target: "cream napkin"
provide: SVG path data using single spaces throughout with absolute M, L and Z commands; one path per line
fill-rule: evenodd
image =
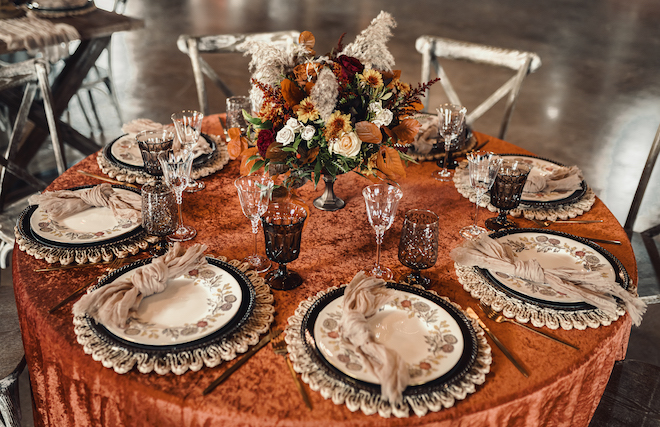
M 604 278 L 599 271 L 585 271 L 569 268 L 559 268 L 543 269 L 536 259 L 525 261 L 516 259 L 513 250 L 508 246 L 502 245 L 485 234 L 476 239 L 466 241 L 450 253 L 451 258 L 458 264 L 469 266 L 475 266 L 504 273 L 514 277 L 550 285 L 555 290 L 580 299 L 602 310 L 611 316 L 615 316 L 617 304 L 616 298 L 622 300 L 635 325 L 641 324 L 642 316 L 646 310 L 646 304 L 640 299 L 622 288 L 611 279 Z
M 30 204 L 37 204 L 48 213 L 49 218 L 55 221 L 60 221 L 70 216 L 93 207 L 107 207 L 111 209 L 116 219 L 123 219 L 141 223 L 141 195 L 127 191 L 118 192 L 107 182 L 90 188 L 76 191 L 64 190 L 46 192 L 32 196 L 28 200 Z
M 340 325 L 342 339 L 352 344 L 363 358 L 367 367 L 379 380 L 383 397 L 392 403 L 401 401 L 403 391 L 407 386 L 410 380 L 407 364 L 396 351 L 376 342 L 367 324 L 367 319 L 373 316 L 378 310 L 382 306 L 394 296 L 392 290 L 387 288 L 385 280 L 369 277 L 363 272 L 359 272 L 347 286 L 344 293 L 343 310 Z
M 118 140 L 128 144 L 135 143 L 135 136 L 141 131 L 147 130 L 160 131 L 166 128 L 176 134 L 173 124 L 165 125 L 150 120 L 141 118 L 143 119 L 136 119 L 127 123 L 122 126 L 122 131 L 126 134 Z M 196 144 L 193 148 L 193 156 L 196 157 L 203 154 L 208 154 L 212 152 L 212 148 L 206 139 L 206 138 L 200 136 Z M 177 153 L 181 148 L 181 144 L 178 138 L 174 137 L 173 150 Z
M 208 263 L 204 255 L 207 246 L 200 244 L 196 244 L 185 250 L 177 241 L 164 256 L 154 258 L 151 263 L 135 269 L 131 276 L 118 279 L 83 296 L 73 307 L 73 312 L 75 316 L 87 314 L 99 322 L 120 328 L 124 328 L 131 312 L 137 311 L 143 298 L 158 293 L 162 292 L 166 289 L 168 280 L 179 276 L 192 270 L 200 268 Z
M 548 193 L 554 191 L 574 191 L 580 188 L 583 178 L 581 170 L 574 165 L 569 167 L 561 167 L 553 171 L 549 174 L 545 175 L 539 168 L 533 167 L 528 176 L 527 181 L 522 192 L 535 193 L 543 192 Z

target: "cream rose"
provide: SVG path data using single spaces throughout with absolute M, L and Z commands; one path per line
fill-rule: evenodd
M 290 128 L 296 133 L 300 132 L 302 130 L 303 126 L 297 119 L 293 118 L 289 118 L 285 126 Z
M 372 121 L 375 125 L 380 126 L 388 126 L 392 121 L 393 117 L 393 113 L 388 109 L 383 109 L 378 112 L 376 116 Z
M 305 126 L 301 133 L 302 140 L 309 141 L 315 136 L 316 130 L 313 126 L 309 125 Z
M 282 144 L 285 146 L 291 143 L 295 140 L 295 131 L 291 128 L 287 126 L 285 126 L 277 132 L 276 139 L 277 142 Z
M 346 157 L 355 157 L 360 151 L 361 146 L 361 142 L 357 135 L 353 131 L 348 133 L 344 133 L 340 138 L 335 140 L 331 143 L 329 147 L 329 151 L 333 154 L 337 154 L 342 155 Z

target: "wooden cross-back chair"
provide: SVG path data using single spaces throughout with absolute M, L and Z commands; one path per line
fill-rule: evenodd
M 422 54 L 422 64 L 421 81 L 430 81 L 432 68 L 440 79 L 440 83 L 451 103 L 462 105 L 458 95 L 441 64 L 440 60 L 456 60 L 507 68 L 515 71 L 515 75 L 511 78 L 475 108 L 467 113 L 466 123 L 470 125 L 506 96 L 506 104 L 498 138 L 504 139 L 518 95 L 525 77 L 530 73 L 535 72 L 541 65 L 541 60 L 536 53 L 500 48 L 439 37 L 425 35 L 416 39 L 416 50 Z M 429 100 L 429 91 L 427 90 L 425 99 Z
M 199 110 L 205 114 L 209 114 L 208 98 L 204 76 L 208 77 L 227 97 L 234 96 L 233 92 L 206 60 L 201 57 L 202 54 L 216 54 L 243 53 L 241 46 L 244 42 L 253 40 L 258 41 L 263 41 L 280 44 L 291 44 L 297 41 L 300 33 L 296 31 L 280 31 L 274 32 L 235 34 L 226 34 L 199 36 L 181 35 L 178 39 L 177 45 L 180 51 L 188 55 L 190 59 L 193 71 L 199 103 Z

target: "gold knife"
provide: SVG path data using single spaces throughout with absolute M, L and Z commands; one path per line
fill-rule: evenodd
M 139 187 L 133 184 L 123 182 L 109 178 L 106 177 L 93 174 L 87 172 L 82 170 L 78 170 L 77 172 L 88 177 L 94 178 L 97 179 L 111 183 L 117 184 L 134 188 L 139 189 Z
M 481 327 L 488 335 L 491 339 L 520 372 L 528 379 L 529 375 L 522 365 L 521 365 L 502 343 L 494 335 L 471 307 L 468 307 L 466 310 L 469 317 L 473 319 L 478 321 L 478 323 Z
M 212 382 L 207 388 L 203 390 L 202 394 L 206 395 L 215 389 L 219 385 L 223 382 L 244 364 L 250 358 L 255 354 L 263 347 L 270 342 L 271 339 L 276 337 L 283 331 L 279 330 L 278 331 L 274 331 L 268 334 L 261 339 L 257 345 L 244 354 L 244 356 L 228 369 L 219 377 Z

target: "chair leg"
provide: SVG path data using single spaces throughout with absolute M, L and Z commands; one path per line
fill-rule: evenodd
M 22 415 L 20 406 L 19 387 L 19 382 L 18 377 L 25 367 L 26 363 L 24 356 L 15 371 L 7 377 L 0 380 L 0 425 L 10 427 L 21 427 Z

